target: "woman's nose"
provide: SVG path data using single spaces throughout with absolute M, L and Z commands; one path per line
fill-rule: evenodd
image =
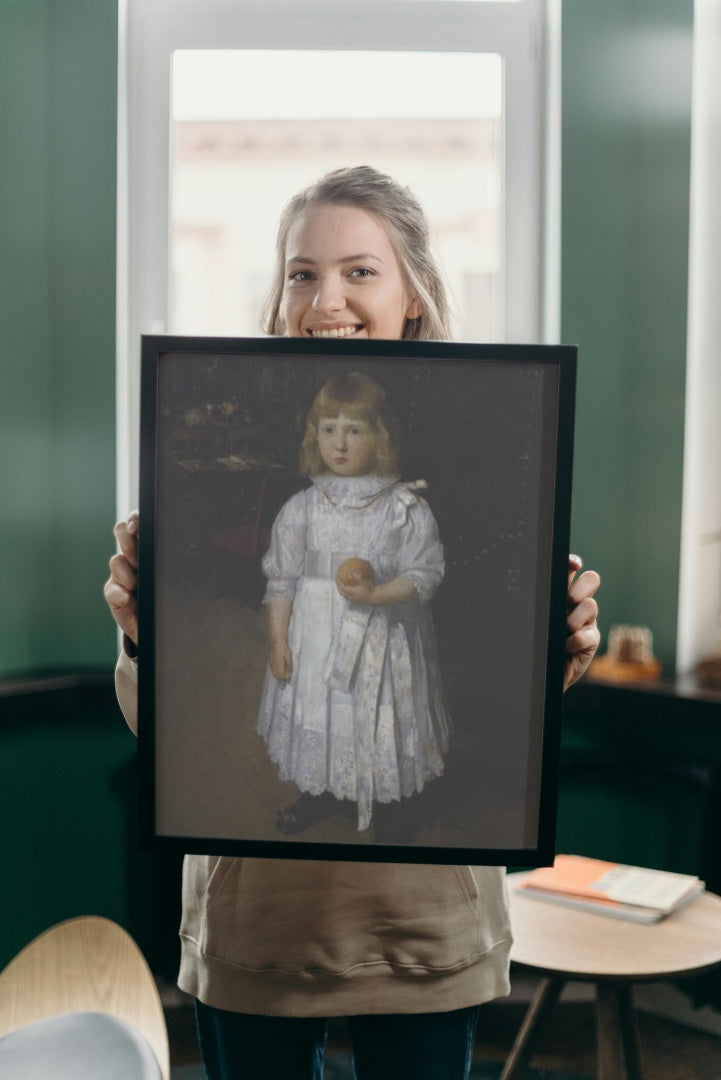
M 319 279 L 313 303 L 314 309 L 323 315 L 339 311 L 346 305 L 341 282 L 336 275 L 328 275 Z

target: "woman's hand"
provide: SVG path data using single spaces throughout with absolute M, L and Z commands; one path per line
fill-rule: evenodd
M 116 523 L 113 531 L 121 551 L 109 560 L 110 576 L 104 585 L 104 595 L 114 619 L 124 634 L 137 646 L 138 640 L 137 588 L 139 514 L 137 510 L 130 512 L 127 520 Z
M 591 662 L 600 642 L 600 633 L 597 626 L 598 605 L 593 597 L 601 583 L 599 575 L 594 571 L 586 571 L 576 579 L 576 574 L 582 567 L 582 560 L 577 555 L 570 555 L 568 577 L 568 605 L 566 649 L 567 655 L 563 687 L 564 691 L 576 682 L 584 674 Z

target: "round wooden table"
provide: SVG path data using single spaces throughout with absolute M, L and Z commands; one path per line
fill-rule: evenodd
M 570 980 L 594 982 L 596 989 L 596 1020 L 599 1080 L 642 1080 L 636 1020 L 632 1000 L 632 983 L 694 975 L 721 966 L 721 898 L 707 891 L 658 923 L 644 924 L 578 910 L 524 896 L 516 887 L 526 874 L 508 874 L 513 944 L 511 960 L 543 976 L 536 991 L 501 1076 L 501 1080 L 519 1080 L 528 1065 L 540 1024 L 557 1000 L 565 983 Z

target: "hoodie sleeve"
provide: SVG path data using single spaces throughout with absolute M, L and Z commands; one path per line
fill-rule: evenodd
M 118 702 L 128 725 L 135 735 L 137 733 L 137 694 L 138 672 L 137 660 L 133 658 L 123 649 L 117 661 L 115 672 L 115 685 Z

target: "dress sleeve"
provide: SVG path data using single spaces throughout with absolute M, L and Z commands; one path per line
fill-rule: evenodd
M 118 701 L 126 721 L 133 732 L 137 735 L 137 703 L 138 669 L 137 661 L 124 648 L 118 659 L 115 674 L 115 684 Z
M 399 551 L 398 574 L 411 581 L 422 603 L 430 600 L 443 579 L 445 568 L 443 547 L 440 540 L 436 521 L 428 504 L 422 498 L 414 497 L 412 503 L 407 508 L 407 517 L 404 529 L 404 541 Z
M 292 497 L 281 509 L 274 522 L 271 534 L 270 546 L 262 561 L 262 569 L 268 581 L 264 604 L 280 597 L 293 599 L 297 582 L 303 571 L 304 566 L 306 542 L 306 497 L 304 491 Z

